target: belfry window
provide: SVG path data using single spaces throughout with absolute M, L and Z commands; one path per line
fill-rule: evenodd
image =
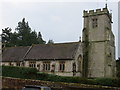
M 98 22 L 97 18 L 93 18 L 95 19 L 92 19 L 92 27 L 94 28 L 98 26 L 98 25 L 97 21 Z

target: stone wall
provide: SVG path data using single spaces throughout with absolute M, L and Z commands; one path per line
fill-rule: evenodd
M 76 62 L 76 73 L 75 71 L 76 75 L 75 73 L 76 76 L 81 76 L 81 72 L 79 72 L 78 67 L 79 69 L 78 65 L 80 64 L 77 64 L 81 62 L 78 62 L 77 57 L 76 60 L 63 60 L 65 61 L 61 60 L 46 60 L 48 61 L 45 60 L 35 61 L 36 65 L 35 65 L 37 69 L 41 72 L 50 73 L 48 74 L 53 74 L 61 76 L 73 76 L 73 63 Z M 44 61 L 49 62 L 50 62 L 50 70 L 48 71 L 43 71 L 43 63 Z M 65 70 L 63 71 L 61 71 L 59 70 L 60 66 L 59 68 L 60 64 L 59 66 L 60 62 L 65 62 Z M 29 67 L 29 61 L 25 61 L 24 64 L 25 67 Z M 9 66 L 9 62 L 2 62 L 2 65 Z M 53 72 L 51 72 L 52 68 L 52 65 L 55 65 L 55 71 Z M 16 62 L 11 62 L 12 66 L 16 66 Z M 82 63 L 82 61 L 80 65 L 81 67 Z M 31 59 L 30 62 L 32 61 Z M 39 68 L 38 66 L 39 64 Z
M 23 86 L 24 87 L 26 85 L 36 85 L 43 86 L 47 86 L 52 88 L 52 90 L 120 90 L 120 88 L 109 87 L 105 86 L 90 85 L 81 84 L 69 83 L 54 82 L 45 81 L 37 80 L 20 79 L 14 78 L 2 77 L 2 87 L 3 85 L 2 90 L 21 90 Z
M 44 60 L 40 60 L 42 61 L 36 61 L 36 66 L 39 65 L 39 69 L 38 67 L 36 67 L 39 71 L 51 74 L 53 74 L 61 76 L 73 76 L 72 69 L 72 67 L 74 60 L 63 60 L 65 61 L 61 60 L 46 60 L 48 61 Z M 50 70 L 48 71 L 43 71 L 43 64 L 45 61 L 48 62 L 50 62 Z M 64 71 L 60 71 L 59 69 L 60 67 L 59 66 L 60 62 L 65 62 L 65 70 Z M 29 61 L 26 61 L 25 63 L 25 67 L 29 67 Z M 51 72 L 52 68 L 52 65 L 55 65 L 55 71 L 53 72 Z M 31 60 L 30 59 L 30 61 L 31 61 Z
M 104 72 L 104 66 L 107 66 L 104 64 L 105 60 L 105 54 L 104 56 L 105 52 L 104 51 L 105 47 L 104 42 L 93 42 L 89 44 L 90 48 L 89 49 L 89 55 L 88 70 L 88 77 L 105 77 Z
M 108 10 L 107 7 L 105 8 L 102 9 L 104 10 L 98 9 L 95 10 L 97 11 L 92 10 L 86 11 L 84 11 L 84 24 L 83 35 L 83 39 L 82 37 L 83 42 L 87 42 L 85 45 L 87 49 L 83 49 L 83 51 L 87 56 L 83 58 L 84 62 L 85 62 L 86 59 L 87 64 L 86 67 L 88 67 L 88 69 L 84 69 L 88 71 L 88 77 L 114 77 L 115 69 L 115 44 L 114 35 L 112 31 L 111 25 L 112 21 L 111 19 L 112 19 L 111 15 Z M 108 57 L 107 53 L 111 54 Z M 85 65 L 83 66 L 85 67 Z

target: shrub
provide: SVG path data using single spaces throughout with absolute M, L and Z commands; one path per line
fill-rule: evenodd
M 120 60 L 118 60 L 116 61 L 116 65 L 117 77 L 119 77 L 120 79 Z
M 102 85 L 111 86 L 113 83 L 111 78 L 96 78 L 95 80 L 97 83 L 98 84 Z
M 59 76 L 51 74 L 44 73 L 40 72 L 38 72 L 36 68 L 19 67 L 7 66 L 2 66 L 2 76 L 11 77 L 19 78 L 30 79 L 42 80 L 47 81 L 60 82 L 75 83 L 87 84 L 96 85 L 112 86 L 120 87 L 120 78 L 91 78 L 75 77 Z
M 21 67 L 7 66 L 2 66 L 2 76 L 11 77 L 20 78 L 33 79 L 31 78 L 35 79 L 36 77 L 36 73 L 38 72 L 37 69 L 33 68 Z
M 120 85 L 120 79 L 118 78 L 96 78 L 95 81 L 97 85 L 110 86 L 115 86 L 119 87 Z

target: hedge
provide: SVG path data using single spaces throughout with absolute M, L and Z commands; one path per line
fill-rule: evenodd
M 59 76 L 51 74 L 44 73 L 40 72 L 38 72 L 36 68 L 19 67 L 9 66 L 2 66 L 2 76 L 9 77 L 21 78 L 26 79 L 31 79 L 42 80 L 46 81 L 61 82 L 74 83 L 89 84 L 94 85 L 98 85 L 109 86 L 120 87 L 120 78 L 87 78 L 75 77 Z
M 52 81 L 56 82 L 60 82 L 75 83 L 87 84 L 94 85 L 98 85 L 109 86 L 120 87 L 120 78 L 94 78 L 90 79 L 88 78 L 74 77 L 61 76 L 53 75 L 45 73 L 37 73 L 37 79 L 40 80 Z
M 33 68 L 21 67 L 7 66 L 2 66 L 2 76 L 9 77 L 21 78 L 26 79 L 36 79 L 36 75 L 38 71 L 36 68 Z

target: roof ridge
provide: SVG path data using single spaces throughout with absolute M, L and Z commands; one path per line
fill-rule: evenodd
M 24 59 L 28 53 L 29 53 L 33 46 L 30 46 L 26 52 L 22 59 Z
M 82 43 L 78 41 L 75 42 L 67 42 L 59 43 L 47 44 L 33 44 L 30 46 L 17 46 L 9 47 L 5 47 L 5 49 L 15 48 L 20 47 L 29 47 L 37 45 L 52 45 L 65 44 L 71 44 L 78 43 Z
M 67 42 L 63 43 L 54 43 L 57 44 L 69 44 L 80 43 L 78 42 Z
M 31 47 L 29 46 L 17 46 L 15 47 L 6 47 L 3 49 L 8 49 L 20 47 Z
M 31 46 L 42 45 L 58 45 L 67 44 L 71 44 L 80 43 L 82 42 L 77 41 L 79 42 L 68 42 L 62 43 L 58 43 L 46 44 L 34 44 Z

